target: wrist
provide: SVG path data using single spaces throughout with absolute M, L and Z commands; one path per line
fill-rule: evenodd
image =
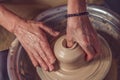
M 2 26 L 7 30 L 12 33 L 14 33 L 14 31 L 17 26 L 17 25 L 21 24 L 24 20 L 20 17 L 15 14 L 2 5 L 0 5 L 0 25 Z
M 11 32 L 16 35 L 17 33 L 18 31 L 19 33 L 19 29 L 20 29 L 24 26 L 25 28 L 24 23 L 25 25 L 25 20 L 23 19 L 16 19 L 14 23 L 12 24 L 14 24 Z
M 89 24 L 90 23 L 89 19 L 87 15 L 85 15 L 81 16 L 71 17 L 67 19 L 67 23 L 68 27 L 71 27 L 76 29 L 77 27 L 81 27 L 85 24 Z
M 77 13 L 86 12 L 86 0 L 68 0 L 68 14 L 73 14 Z
M 87 12 L 81 12 L 81 13 L 69 14 L 65 15 L 66 18 L 75 17 L 80 16 L 89 15 L 89 13 Z

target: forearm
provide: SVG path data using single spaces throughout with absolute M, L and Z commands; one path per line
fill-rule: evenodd
M 68 0 L 68 14 L 72 14 L 76 13 L 85 12 L 86 10 L 86 0 Z
M 16 25 L 20 23 L 21 21 L 22 23 L 22 19 L 7 9 L 2 5 L 0 5 L 0 25 L 1 25 L 10 32 L 13 32 L 15 27 L 16 27 Z

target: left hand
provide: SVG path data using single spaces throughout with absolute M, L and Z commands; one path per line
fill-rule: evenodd
M 85 16 L 81 16 L 69 17 L 67 21 L 67 33 L 66 38 L 67 42 L 67 46 L 70 47 L 75 43 L 73 42 L 77 42 L 79 44 L 86 54 L 86 60 L 89 61 L 92 59 L 93 59 L 93 58 L 96 54 L 100 53 L 100 48 L 99 39 L 98 39 L 96 31 L 94 30 L 92 24 L 91 24 L 89 19 L 87 15 L 83 15 Z
M 54 69 L 54 65 L 53 64 L 55 63 L 56 59 L 54 55 L 53 51 L 52 51 L 47 39 L 46 33 L 50 34 L 51 36 L 55 37 L 59 35 L 59 32 L 53 30 L 47 26 L 43 23 L 42 22 L 38 22 L 31 20 L 23 20 L 22 18 L 22 20 L 17 23 L 19 24 L 16 24 L 14 30 L 13 29 L 14 33 L 20 42 L 22 46 L 23 46 L 31 60 L 34 66 L 34 67 L 41 66 L 41 68 L 45 69 L 43 70 L 52 71 Z

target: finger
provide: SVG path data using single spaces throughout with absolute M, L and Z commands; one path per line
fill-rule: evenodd
M 92 60 L 96 53 L 95 52 L 92 46 L 88 45 L 86 46 L 82 46 L 81 44 L 82 49 L 85 51 L 86 55 L 86 60 L 88 61 Z
M 24 48 L 26 51 L 31 61 L 35 68 L 36 67 L 38 66 L 38 62 L 37 61 L 33 55 L 32 51 L 31 53 L 30 50 L 25 47 Z
M 38 26 L 46 32 L 53 36 L 55 36 L 55 37 L 59 35 L 59 32 L 57 31 L 55 31 L 47 26 L 40 22 L 39 24 L 38 22 Z
M 32 54 L 34 53 L 29 52 L 28 56 L 29 56 L 31 60 L 33 65 L 35 66 L 33 67 L 37 67 L 38 66 L 38 62 L 37 61 Z
M 48 42 L 46 38 L 41 38 L 44 40 L 40 41 L 41 47 L 45 53 L 47 57 L 50 61 L 51 64 L 54 64 L 56 60 L 56 59 L 52 51 Z
M 75 41 L 79 43 L 77 44 L 79 44 L 86 54 L 86 60 L 88 61 L 92 60 L 95 54 L 94 48 L 93 47 L 95 46 L 92 46 L 89 40 L 90 39 L 86 37 L 88 37 L 85 33 L 81 32 L 77 32 L 76 34 L 75 32 Z M 76 30 L 79 31 L 81 30 Z
M 31 60 L 33 60 L 32 63 L 34 63 L 36 67 L 36 62 L 37 62 L 37 66 L 40 65 L 44 70 L 47 70 L 48 68 L 44 61 L 41 58 L 38 54 L 34 48 L 35 43 L 33 46 L 28 47 L 28 45 L 26 46 L 25 44 L 24 46 L 27 52 L 31 52 L 27 54 L 30 56 Z M 32 55 L 30 55 L 31 53 Z M 31 50 L 31 49 L 33 49 Z M 33 48 L 32 48 L 33 47 Z M 33 59 L 34 59 L 34 60 Z
M 101 50 L 101 44 L 99 39 L 98 39 L 95 44 L 94 47 L 95 45 L 96 53 L 99 54 L 100 54 Z
M 72 47 L 74 43 L 72 37 L 73 36 L 69 33 L 67 33 L 66 37 L 67 45 L 65 46 L 70 47 Z
M 95 52 L 93 48 L 94 47 L 89 46 L 86 48 L 84 48 L 84 52 L 85 51 L 87 55 L 86 60 L 89 61 L 93 59 L 96 53 Z
M 98 57 L 102 51 L 101 44 L 99 40 L 98 41 L 94 43 L 94 45 L 96 53 L 95 57 Z
M 38 44 L 38 46 L 36 46 L 36 50 L 44 61 L 47 65 L 48 66 L 50 71 L 51 71 L 55 68 L 53 66 L 49 61 L 49 60 L 46 55 L 44 51 L 39 49 L 40 48 L 42 47 Z
M 39 57 L 39 52 L 38 54 L 35 50 L 34 53 L 35 54 L 33 54 L 35 58 L 38 62 L 41 67 L 45 70 L 48 70 L 48 68 L 46 64 L 41 57 L 40 55 Z M 32 51 L 33 51 L 33 50 L 32 49 Z
M 45 34 L 41 32 L 42 35 L 41 35 L 39 39 L 41 39 L 39 41 L 42 49 L 46 54 L 47 57 L 51 64 L 55 63 L 56 59 L 55 56 L 54 56 L 52 51 L 48 42 Z

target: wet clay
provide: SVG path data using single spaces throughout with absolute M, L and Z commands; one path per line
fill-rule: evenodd
M 99 56 L 95 58 L 91 61 L 90 62 L 86 62 L 85 58 L 85 54 L 84 52 L 79 45 L 78 46 L 76 42 L 73 47 L 69 48 L 66 48 L 65 45 L 66 44 L 65 41 L 65 36 L 63 36 L 59 38 L 58 39 L 55 43 L 54 46 L 54 51 L 55 55 L 58 60 L 57 66 L 58 66 L 56 71 L 50 72 L 45 71 L 38 67 L 37 70 L 38 74 L 42 80 L 103 80 L 107 74 L 111 66 L 112 59 L 111 50 L 110 50 L 108 45 L 106 41 L 100 36 L 99 36 L 101 43 L 102 50 L 101 51 L 100 56 Z

